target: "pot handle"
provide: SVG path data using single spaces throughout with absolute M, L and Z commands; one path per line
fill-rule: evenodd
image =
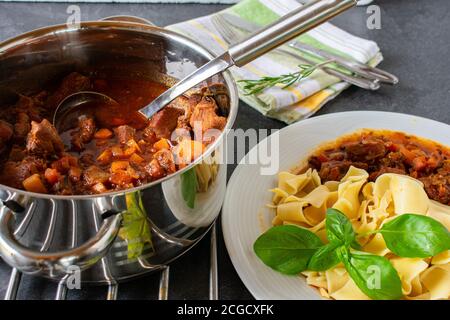
M 122 215 L 118 214 L 110 216 L 104 220 L 97 234 L 81 245 L 72 249 L 56 252 L 41 252 L 32 250 L 20 244 L 14 236 L 10 221 L 14 218 L 13 212 L 4 207 L 0 212 L 0 254 L 7 263 L 21 271 L 33 274 L 47 274 L 51 276 L 61 273 L 68 273 L 75 266 L 81 269 L 85 269 L 91 266 L 101 259 L 115 239 L 121 226 Z

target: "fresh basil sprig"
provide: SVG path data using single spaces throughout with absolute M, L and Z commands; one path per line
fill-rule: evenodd
M 382 234 L 388 248 L 395 254 L 401 257 L 420 258 L 424 258 L 434 256 L 446 250 L 450 250 L 450 232 L 440 223 L 432 218 L 422 215 L 408 214 L 404 214 L 386 223 L 377 232 Z
M 377 300 L 396 300 L 402 298 L 402 286 L 400 278 L 396 270 L 389 261 L 389 260 L 384 257 L 360 252 L 349 252 L 346 247 L 340 247 L 337 251 L 340 260 L 344 265 L 348 273 L 362 292 L 371 298 Z
M 297 274 L 307 269 L 313 271 L 325 271 L 335 266 L 341 262 L 358 287 L 368 296 L 373 299 L 399 299 L 402 295 L 402 288 L 400 279 L 394 267 L 386 258 L 361 252 L 354 252 L 350 249 L 360 250 L 362 246 L 356 241 L 357 236 L 349 219 L 341 211 L 334 209 L 328 209 L 326 217 L 326 228 L 328 244 L 323 245 L 318 237 L 307 229 L 290 225 L 273 227 L 257 239 L 254 245 L 254 250 L 257 256 L 268 266 L 284 274 Z M 414 257 L 421 258 L 433 256 L 450 249 L 450 235 L 447 229 L 436 220 L 422 215 L 404 214 L 383 225 L 381 229 L 371 233 L 381 233 L 388 247 L 392 252 L 401 257 Z
M 337 248 L 344 246 L 337 242 L 332 242 L 319 248 L 313 255 L 310 260 L 308 264 L 308 269 L 314 271 L 325 271 L 339 264 L 340 259 L 337 253 Z
M 259 258 L 268 266 L 284 274 L 297 274 L 306 269 L 308 262 L 317 249 L 323 245 L 318 236 L 308 230 L 290 225 L 278 226 L 273 227 L 259 237 L 254 244 L 254 251 Z
M 327 237 L 330 243 L 340 243 L 346 246 L 350 246 L 356 249 L 361 249 L 360 244 L 356 240 L 356 234 L 350 221 L 342 212 L 336 209 L 331 208 L 327 210 L 326 221 L 326 231 Z

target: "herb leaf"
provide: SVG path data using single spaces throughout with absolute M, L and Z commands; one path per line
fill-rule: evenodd
M 329 63 L 333 62 L 333 60 L 328 60 L 321 63 L 315 65 L 305 64 L 299 64 L 299 71 L 278 76 L 266 76 L 256 80 L 241 80 L 237 81 L 244 84 L 243 88 L 245 95 L 249 95 L 256 94 L 260 93 L 266 89 L 274 86 L 278 84 L 282 84 L 284 89 L 292 85 L 309 76 L 317 69 Z
M 181 190 L 184 201 L 185 199 L 186 205 L 190 208 L 194 208 L 198 184 L 196 175 L 195 168 L 192 168 L 187 171 L 181 174 Z
M 340 261 L 339 257 L 336 250 L 340 247 L 340 243 L 332 242 L 318 249 L 311 258 L 308 264 L 308 270 L 315 271 L 325 271 L 337 265 Z
M 382 228 L 378 231 L 382 234 L 388 248 L 395 254 L 401 257 L 422 258 L 433 256 L 450 249 L 450 233 L 441 223 L 429 217 L 415 214 L 404 214 L 384 224 Z
M 254 251 L 259 258 L 268 266 L 284 274 L 297 274 L 302 271 L 306 270 L 309 260 L 316 250 L 323 245 L 319 237 L 310 231 L 300 227 L 288 225 L 273 227 L 259 237 L 254 244 Z
M 151 230 L 149 223 L 147 219 L 147 215 L 142 203 L 141 195 L 139 191 L 136 192 L 125 194 L 127 210 L 122 213 L 123 220 L 122 227 L 119 232 L 119 236 L 123 239 L 127 241 L 127 255 L 128 259 L 134 259 L 140 256 L 144 249 L 144 247 L 148 242 L 153 249 Z
M 362 253 L 350 253 L 347 248 L 341 246 L 338 250 L 338 254 L 346 269 L 350 276 L 361 290 L 364 293 L 369 297 L 376 300 L 394 300 L 402 298 L 402 284 L 397 272 L 388 259 L 384 257 Z
M 349 219 L 340 211 L 336 209 L 330 208 L 327 209 L 326 222 L 326 229 L 327 237 L 330 242 L 335 242 L 343 244 L 347 246 L 351 246 L 356 249 L 361 249 L 361 247 L 356 240 L 356 235 L 353 229 L 353 227 Z

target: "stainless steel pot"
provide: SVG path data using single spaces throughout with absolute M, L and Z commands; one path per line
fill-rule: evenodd
M 223 132 L 219 139 L 209 146 L 204 155 L 186 168 L 161 180 L 122 192 L 113 192 L 96 196 L 60 196 L 31 193 L 1 185 L 0 196 L 2 203 L 0 210 L 0 254 L 7 263 L 23 272 L 59 279 L 74 271 L 75 265 L 83 270 L 82 282 L 107 283 L 159 269 L 185 252 L 204 236 L 219 213 L 224 196 L 226 181 L 226 165 L 218 164 L 217 177 L 207 190 L 198 195 L 193 209 L 187 206 L 181 194 L 180 175 L 207 158 L 220 157 Z M 0 108 L 14 103 L 18 93 L 25 94 L 37 92 L 72 71 L 150 79 L 166 82 L 184 77 L 213 58 L 207 49 L 180 35 L 157 27 L 128 21 L 100 21 L 96 22 L 84 22 L 77 28 L 61 25 L 48 27 L 29 32 L 0 44 Z M 121 226 L 121 212 L 127 210 L 126 196 L 140 194 L 151 231 L 153 247 L 147 244 L 141 257 L 129 259 L 127 252 L 127 243 L 117 235 Z M 224 83 L 229 92 L 230 100 L 226 129 L 232 128 L 238 107 L 237 89 L 229 73 L 225 72 L 209 80 Z
M 224 159 L 221 146 L 226 130 L 232 126 L 236 116 L 238 104 L 237 88 L 228 72 L 222 72 L 207 81 L 222 82 L 227 88 L 230 102 L 226 127 L 218 139 L 191 165 L 161 180 L 136 188 L 94 196 L 60 196 L 37 194 L 2 186 L 0 192 L 0 254 L 7 263 L 24 272 L 60 279 L 74 271 L 74 267 L 84 269 L 83 282 L 112 282 L 161 268 L 186 251 L 205 234 L 219 213 L 224 197 L 226 182 L 226 166 L 220 163 L 212 165 L 210 159 Z M 133 78 L 144 78 L 169 83 L 175 79 L 183 78 L 213 58 L 208 50 L 184 37 L 167 30 L 148 25 L 141 19 L 126 17 L 115 17 L 118 21 L 85 22 L 74 28 L 62 25 L 35 30 L 0 44 L 0 108 L 14 103 L 20 93 L 25 95 L 38 91 L 72 71 L 77 71 L 105 76 L 112 75 Z M 230 49 L 227 67 L 233 64 L 242 65 L 286 41 L 326 21 L 354 5 L 356 0 L 315 0 L 298 10 L 293 11 L 275 23 L 261 30 L 257 35 L 247 39 Z M 138 196 L 142 203 L 142 210 L 147 218 L 152 240 L 143 254 L 136 258 L 130 258 L 126 242 L 118 237 L 122 216 L 129 212 L 127 199 Z M 200 192 L 192 209 L 182 198 L 181 175 L 194 167 L 199 170 L 205 166 L 214 172 L 215 180 Z

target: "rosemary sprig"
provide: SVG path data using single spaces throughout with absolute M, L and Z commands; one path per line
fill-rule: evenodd
M 315 70 L 333 61 L 334 60 L 328 60 L 321 63 L 313 65 L 309 64 L 301 64 L 298 66 L 300 70 L 295 72 L 274 77 L 266 76 L 256 80 L 239 80 L 239 82 L 245 83 L 243 88 L 245 95 L 251 95 L 260 93 L 266 89 L 274 86 L 280 84 L 284 85 L 281 87 L 284 89 L 296 83 L 312 74 Z

